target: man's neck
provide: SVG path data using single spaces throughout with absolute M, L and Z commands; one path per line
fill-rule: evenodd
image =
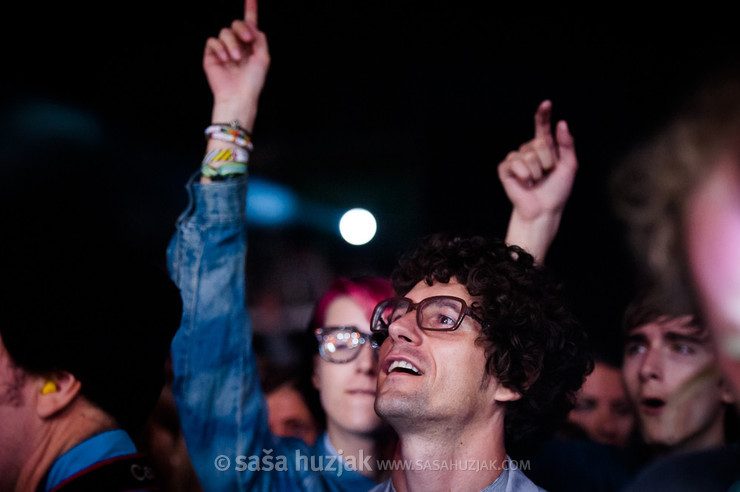
M 402 466 L 396 467 L 392 476 L 394 486 L 398 492 L 415 491 L 452 490 L 483 490 L 499 477 L 504 468 L 507 457 L 504 445 L 503 418 L 494 418 L 485 428 L 475 427 L 466 427 L 456 432 L 431 432 L 401 435 L 399 445 L 397 458 Z
M 59 457 L 71 448 L 97 434 L 115 428 L 115 421 L 109 416 L 100 410 L 91 406 L 86 406 L 73 412 L 71 407 L 61 414 L 50 419 L 40 428 L 37 436 L 28 437 L 34 440 L 33 452 L 21 470 L 16 486 L 16 491 L 24 491 L 35 490 L 44 476 Z

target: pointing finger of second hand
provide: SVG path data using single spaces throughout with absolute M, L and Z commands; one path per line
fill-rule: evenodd
M 550 100 L 544 100 L 539 106 L 534 116 L 535 130 L 535 137 L 552 137 L 551 126 L 550 119 L 551 121 L 551 116 L 552 104 Z
M 245 21 L 253 23 L 256 27 L 258 20 L 258 4 L 257 0 L 245 0 L 244 9 Z

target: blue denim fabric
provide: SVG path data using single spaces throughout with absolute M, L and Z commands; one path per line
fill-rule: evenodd
M 173 390 L 190 457 L 205 491 L 330 490 L 368 490 L 375 485 L 370 479 L 344 467 L 329 466 L 331 459 L 320 436 L 312 448 L 300 440 L 276 437 L 269 432 L 266 403 L 260 386 L 246 303 L 245 270 L 247 242 L 246 207 L 247 178 L 202 185 L 195 174 L 188 183 L 189 205 L 177 222 L 176 232 L 168 248 L 168 266 L 172 277 L 181 290 L 184 308 L 181 326 L 172 343 L 174 374 Z

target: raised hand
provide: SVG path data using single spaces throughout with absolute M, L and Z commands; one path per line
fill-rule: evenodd
M 551 127 L 552 103 L 547 99 L 540 104 L 534 117 L 535 135 L 533 139 L 521 145 L 517 151 L 510 152 L 498 167 L 498 174 L 507 195 L 513 206 L 512 214 L 507 235 L 507 243 L 518 245 L 533 254 L 537 260 L 541 262 L 557 232 L 563 210 L 571 191 L 578 164 L 575 151 L 574 140 L 565 121 L 558 122 L 554 136 Z
M 543 213 L 562 211 L 569 196 L 578 164 L 575 152 L 574 141 L 564 120 L 557 124 L 555 137 L 551 130 L 551 117 L 552 103 L 547 99 L 540 104 L 534 117 L 535 127 L 535 137 L 507 155 L 504 161 L 499 164 L 498 173 L 507 195 L 517 211 L 527 220 L 535 219 Z
M 218 38 L 209 38 L 206 43 L 203 59 L 203 67 L 214 98 L 214 103 L 212 119 L 214 123 L 222 123 L 237 119 L 244 128 L 251 132 L 256 118 L 258 100 L 265 81 L 270 62 L 270 58 L 266 35 L 257 28 L 257 0 L 245 0 L 245 19 L 234 20 L 229 28 L 223 28 L 220 32 Z

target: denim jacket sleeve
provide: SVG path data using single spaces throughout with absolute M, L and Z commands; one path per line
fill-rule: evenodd
M 246 201 L 247 183 L 246 178 L 202 185 L 195 174 L 188 183 L 189 205 L 177 221 L 176 231 L 167 251 L 169 272 L 181 291 L 184 310 L 180 327 L 171 345 L 174 374 L 173 391 L 181 424 L 191 460 L 205 491 L 260 491 L 287 490 L 356 491 L 367 490 L 374 485 L 370 479 L 353 470 L 329 464 L 332 458 L 323 446 L 320 437 L 311 449 L 299 439 L 275 437 L 269 430 L 266 403 L 261 390 L 246 303 L 246 260 L 247 244 Z
M 246 178 L 204 185 L 198 183 L 196 174 L 188 183 L 189 206 L 178 220 L 175 234 L 167 250 L 169 272 L 181 291 L 184 309 L 181 325 L 172 343 L 172 352 L 174 375 L 173 390 L 189 454 L 205 491 L 303 489 L 295 470 L 281 473 L 250 472 L 243 467 L 251 456 L 284 455 L 290 457 L 284 441 L 273 436 L 269 431 L 266 406 L 260 387 L 246 306 L 245 273 L 247 241 L 246 224 Z

